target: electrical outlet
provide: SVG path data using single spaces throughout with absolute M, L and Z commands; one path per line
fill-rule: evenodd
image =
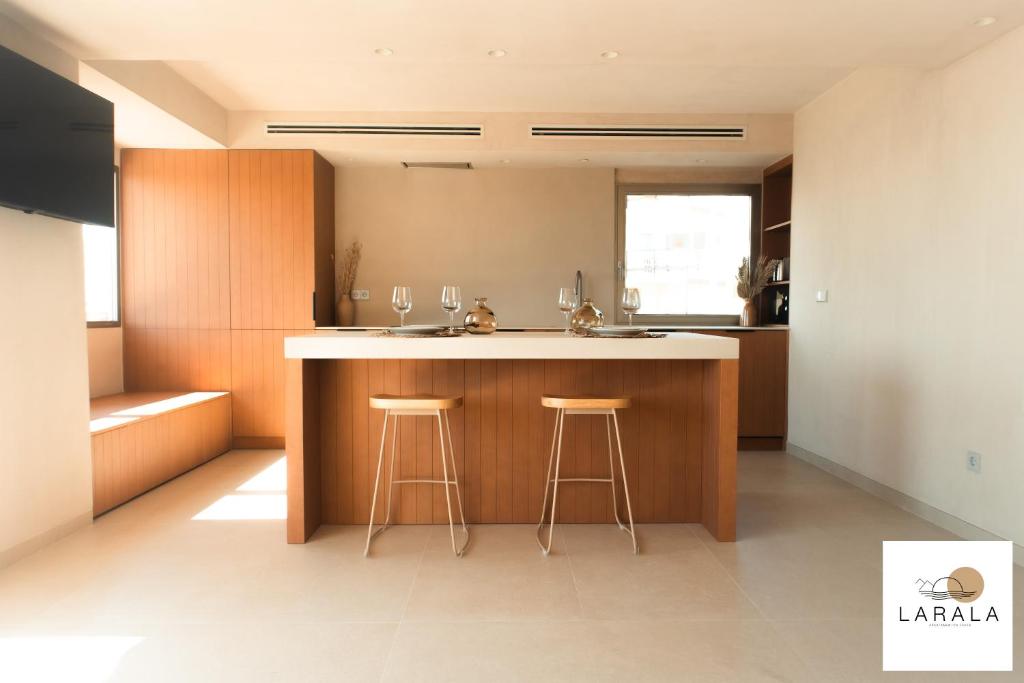
M 360 290 L 353 290 L 350 295 L 352 300 L 357 300 L 368 301 L 370 298 L 370 291 L 365 289 Z
M 980 474 L 981 470 L 981 454 L 973 451 L 968 451 L 966 458 L 966 466 L 969 471 Z

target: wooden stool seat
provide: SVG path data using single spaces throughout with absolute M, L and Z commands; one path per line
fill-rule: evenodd
M 371 408 L 386 410 L 445 410 L 457 408 L 462 405 L 463 400 L 462 396 L 443 396 L 423 394 L 404 396 L 384 394 L 376 394 L 369 397 L 369 404 Z
M 573 410 L 608 410 L 629 408 L 632 400 L 627 396 L 610 397 L 589 395 L 566 395 L 544 394 L 541 400 L 542 406 L 550 408 Z

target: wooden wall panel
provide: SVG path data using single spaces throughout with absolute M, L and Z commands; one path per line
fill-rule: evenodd
M 218 150 L 124 149 L 121 156 L 121 219 L 123 302 L 123 320 L 126 328 L 188 329 L 228 329 L 230 323 L 227 176 L 227 151 Z
M 370 393 L 450 392 L 464 395 L 464 407 L 450 414 L 466 514 L 469 522 L 530 523 L 539 519 L 554 422 L 554 411 L 540 407 L 540 394 L 588 391 L 628 394 L 638 398 L 633 408 L 620 412 L 624 454 L 636 521 L 700 522 L 702 518 L 702 461 L 705 445 L 702 435 L 705 371 L 703 361 L 420 360 L 318 361 L 320 390 L 319 439 L 321 449 L 322 521 L 329 524 L 360 524 L 367 523 L 382 427 L 382 412 L 366 408 Z M 567 416 L 562 455 L 563 477 L 608 477 L 609 465 L 604 418 L 600 416 Z M 440 477 L 436 421 L 428 417 L 402 418 L 395 465 L 397 478 Z M 577 483 L 560 488 L 558 521 L 580 523 L 613 521 L 608 485 Z M 443 491 L 437 486 L 412 486 L 396 488 L 393 519 L 403 523 L 447 523 Z M 379 499 L 377 522 L 384 522 L 384 498 Z M 387 495 L 383 484 L 378 495 Z
M 231 405 L 229 396 L 223 396 L 92 434 L 93 484 L 93 515 L 97 516 L 227 451 L 230 447 L 231 425 Z
M 235 437 L 280 437 L 284 436 L 285 402 L 285 376 L 284 337 L 305 334 L 303 330 L 230 330 L 230 357 L 231 387 L 234 409 L 233 429 Z
M 124 331 L 124 374 L 126 391 L 159 391 L 168 390 L 227 391 L 231 389 L 231 331 L 225 330 L 139 328 L 125 326 Z
M 314 268 L 314 153 L 309 150 L 229 150 L 229 189 L 231 324 L 231 329 L 308 329 L 313 327 L 312 297 L 315 285 Z
M 303 334 L 314 326 L 312 292 L 318 287 L 317 319 L 328 325 L 333 321 L 334 259 L 333 166 L 310 150 L 153 150 L 122 150 L 122 228 L 124 271 L 125 384 L 127 390 L 230 390 L 235 398 L 235 442 L 244 446 L 279 446 L 284 434 L 284 366 L 282 338 L 288 333 Z

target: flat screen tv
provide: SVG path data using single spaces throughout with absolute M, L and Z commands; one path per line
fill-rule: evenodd
M 9 50 L 0 46 L 0 205 L 32 213 L 39 213 L 76 222 L 110 226 L 114 226 L 114 169 L 113 104 L 76 84 Z

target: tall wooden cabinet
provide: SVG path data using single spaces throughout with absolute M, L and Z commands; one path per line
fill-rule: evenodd
M 229 390 L 232 395 L 233 431 L 236 446 L 276 446 L 283 443 L 283 337 L 333 323 L 334 275 L 334 168 L 313 150 L 188 150 L 126 149 L 121 151 L 122 241 L 126 390 Z

